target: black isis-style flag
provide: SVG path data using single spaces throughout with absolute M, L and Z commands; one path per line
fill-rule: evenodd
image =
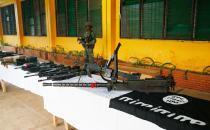
M 210 130 L 210 101 L 203 100 L 183 95 L 172 93 L 149 93 L 151 94 L 137 92 L 132 92 L 113 99 L 111 99 L 110 104 L 110 108 L 113 108 L 127 113 L 148 121 L 152 122 L 165 129 L 170 130 Z

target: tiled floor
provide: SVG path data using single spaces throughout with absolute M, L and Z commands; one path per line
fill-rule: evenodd
M 177 93 L 187 95 L 193 97 L 202 99 L 207 100 L 209 100 L 210 102 L 210 93 L 207 93 L 193 90 L 189 89 L 176 88 L 175 91 Z
M 14 85 L 7 84 L 7 89 L 8 93 L 3 94 L 0 89 L 0 130 L 64 130 L 64 126 L 61 119 L 59 120 L 60 124 L 57 128 L 54 127 L 52 121 L 52 115 L 45 110 L 44 111 L 43 105 L 43 101 L 42 97 L 36 95 L 29 92 L 13 86 Z M 192 90 L 182 89 L 177 88 L 176 91 L 177 93 L 189 95 L 190 96 L 208 100 L 210 100 L 210 94 L 208 93 L 200 92 Z
M 11 85 L 7 85 L 7 89 L 8 93 L 3 94 L 0 88 L 0 130 L 64 130 L 64 125 L 62 124 L 62 120 L 59 120 L 60 124 L 57 128 L 54 127 L 52 119 L 52 115 L 45 110 L 44 111 L 43 105 L 43 101 L 42 97 L 36 95 L 29 92 L 13 86 Z

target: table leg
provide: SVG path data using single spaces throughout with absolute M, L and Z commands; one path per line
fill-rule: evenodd
M 65 130 L 71 130 L 73 128 L 65 121 L 64 120 Z
M 56 128 L 58 125 L 58 117 L 57 117 L 53 115 L 53 123 Z
M 1 80 L 1 84 L 3 92 L 4 93 L 6 93 L 6 85 L 4 80 Z

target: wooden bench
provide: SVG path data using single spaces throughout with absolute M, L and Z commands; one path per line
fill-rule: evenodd
M 150 78 L 154 78 L 156 76 L 160 75 L 160 72 L 156 70 L 152 70 L 140 67 L 135 67 L 127 66 L 119 65 L 118 68 L 119 70 L 124 72 L 131 73 L 141 73 L 142 75 L 141 74 L 141 79 Z M 114 68 L 114 65 L 111 65 L 111 68 Z

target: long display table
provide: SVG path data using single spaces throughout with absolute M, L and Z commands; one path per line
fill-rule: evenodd
M 160 127 L 150 122 L 125 113 L 108 107 L 109 105 L 110 99 L 130 92 L 131 91 L 113 91 L 109 92 L 104 88 L 63 88 L 47 87 L 43 87 L 41 82 L 38 82 L 39 77 L 37 76 L 32 77 L 28 78 L 24 78 L 27 72 L 23 71 L 20 69 L 14 69 L 17 67 L 13 65 L 8 65 L 8 68 L 4 67 L 5 66 L 0 65 L 0 78 L 7 82 L 41 96 L 43 96 L 44 102 L 44 108 L 49 112 L 54 115 L 63 119 L 70 124 L 80 130 L 141 130 L 163 130 Z M 80 82 L 100 82 L 103 80 L 99 76 L 93 75 L 92 79 L 86 76 L 82 76 Z M 63 81 L 61 82 L 78 82 L 79 76 L 71 79 Z

